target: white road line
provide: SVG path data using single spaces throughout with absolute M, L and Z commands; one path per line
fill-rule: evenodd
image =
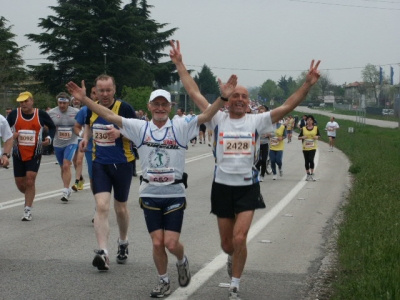
M 34 200 L 35 202 L 39 201 L 44 200 L 55 197 L 60 196 L 63 189 L 57 189 L 59 190 L 54 190 L 38 194 L 37 193 Z M 0 203 L 0 210 L 2 210 L 14 207 L 19 206 L 25 202 L 25 197 L 20 197 L 22 198 L 19 198 Z M 189 158 L 185 160 L 185 163 L 189 163 L 212 156 L 212 153 L 206 153 L 208 154 L 204 154 Z M 84 189 L 90 188 L 90 184 L 86 183 L 85 185 L 84 183 Z M 138 175 L 142 174 L 139 170 Z M 43 163 L 46 164 L 50 164 L 48 163 Z
M 186 300 L 219 270 L 226 265 L 227 257 L 225 253 L 222 252 L 203 268 L 194 275 L 192 276 L 190 285 L 185 288 L 179 288 L 169 295 L 167 300 Z M 268 212 L 252 226 L 248 234 L 247 243 L 248 243 L 262 230 L 293 200 L 296 195 L 307 183 L 305 180 L 306 176 L 304 176 L 298 184 Z M 315 168 L 316 170 L 319 159 L 319 151 L 317 151 L 315 158 Z

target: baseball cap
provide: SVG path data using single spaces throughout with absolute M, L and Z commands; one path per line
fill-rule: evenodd
M 169 102 L 171 102 L 171 97 L 170 93 L 165 90 L 161 89 L 160 89 L 153 91 L 150 96 L 149 101 L 150 102 L 154 100 L 154 99 L 158 97 L 162 97 L 166 99 Z
M 29 98 L 32 98 L 33 100 L 33 97 L 31 93 L 27 91 L 25 92 L 20 93 L 17 99 L 16 100 L 17 102 L 21 102 L 25 101 Z

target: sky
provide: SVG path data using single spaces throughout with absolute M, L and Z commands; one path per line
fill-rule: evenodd
M 277 81 L 283 76 L 297 78 L 301 72 L 308 69 L 312 59 L 321 60 L 320 68 L 322 73 L 327 75 L 334 84 L 341 84 L 362 81 L 361 71 L 368 64 L 381 66 L 386 76 L 390 75 L 390 66 L 394 67 L 394 82 L 399 84 L 400 62 L 400 0 L 165 0 L 148 0 L 148 4 L 153 6 L 150 10 L 152 19 L 159 23 L 166 24 L 165 29 L 178 28 L 172 38 L 180 41 L 184 62 L 187 68 L 199 72 L 205 63 L 210 68 L 216 77 L 227 80 L 231 74 L 236 74 L 240 84 L 249 87 L 259 86 L 268 79 Z M 27 46 L 23 53 L 26 63 L 34 65 L 46 62 L 45 57 L 40 55 L 39 45 L 28 40 L 24 35 L 30 33 L 42 33 L 43 29 L 38 27 L 39 19 L 56 14 L 48 6 L 57 6 L 57 0 L 37 0 L 33 1 L 21 0 L 0 0 L 0 15 L 6 18 L 17 36 L 14 40 L 20 46 Z M 166 47 L 165 54 L 170 51 Z M 126 0 L 123 4 L 131 2 Z

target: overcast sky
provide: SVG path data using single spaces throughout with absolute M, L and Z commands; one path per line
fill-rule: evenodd
M 369 63 L 382 67 L 386 75 L 389 76 L 390 64 L 394 67 L 395 74 L 394 81 L 399 83 L 400 45 L 400 0 L 245 0 L 148 0 L 148 4 L 155 6 L 151 10 L 151 18 L 160 23 L 168 23 L 167 29 L 175 27 L 179 28 L 172 38 L 180 40 L 184 61 L 188 68 L 199 71 L 204 64 L 210 67 L 215 75 L 223 80 L 228 78 L 231 74 L 237 74 L 241 85 L 249 86 L 258 86 L 268 79 L 276 81 L 285 75 L 297 78 L 300 73 L 308 68 L 312 59 L 321 59 L 321 71 L 328 74 L 334 84 L 342 84 L 362 80 L 361 71 Z M 39 19 L 55 13 L 47 7 L 58 5 L 57 0 L 0 0 L 1 7 L 0 16 L 4 16 L 9 21 L 8 25 L 13 25 L 12 32 L 17 35 L 15 40 L 20 46 L 27 45 L 22 56 L 28 64 L 38 64 L 44 62 L 37 45 L 27 40 L 24 35 L 30 33 L 40 33 L 44 31 L 37 26 Z M 124 0 L 125 4 L 131 1 Z

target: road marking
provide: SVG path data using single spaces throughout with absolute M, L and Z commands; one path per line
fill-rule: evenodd
M 168 300 L 187 300 L 198 289 L 218 271 L 226 265 L 227 257 L 225 253 L 222 252 L 213 259 L 213 260 L 195 274 L 192 276 L 190 286 L 181 289 L 180 287 L 168 296 Z M 306 176 L 304 176 L 298 184 L 269 211 L 254 224 L 250 229 L 247 239 L 247 244 L 276 217 L 295 197 L 298 192 L 308 183 L 312 184 L 314 182 L 309 182 L 305 181 Z M 317 151 L 315 158 L 315 169 L 317 168 L 319 157 L 319 151 Z
M 35 199 L 34 200 L 35 202 L 59 196 L 61 197 L 61 192 L 62 194 L 63 189 L 56 189 L 58 190 L 54 190 L 38 194 L 35 195 Z M 0 210 L 2 210 L 18 206 L 25 203 L 25 197 L 15 199 L 0 203 Z M 193 157 L 189 158 L 185 160 L 185 163 L 189 163 L 202 159 L 212 156 L 212 153 L 206 153 L 208 154 L 203 154 Z M 86 189 L 90 188 L 90 184 L 86 183 L 85 185 L 84 183 L 84 189 Z M 139 170 L 138 175 L 142 174 L 141 170 L 140 172 Z M 43 163 L 46 164 L 51 164 L 49 163 Z

